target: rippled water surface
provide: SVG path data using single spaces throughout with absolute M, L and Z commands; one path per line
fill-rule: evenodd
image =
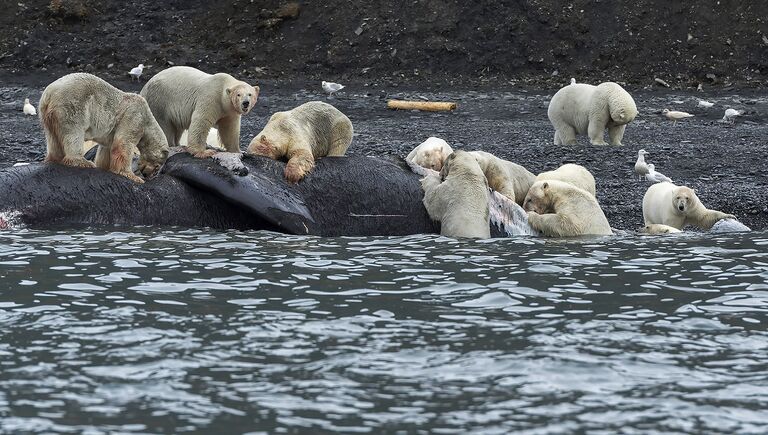
M 573 432 L 610 433 L 623 432 L 765 433 L 768 421 L 768 233 L 651 238 L 632 237 L 545 242 L 539 239 L 457 241 L 431 235 L 396 238 L 307 238 L 260 232 L 221 232 L 139 229 L 129 232 L 0 232 L 0 418 L 2 432 L 203 432 L 240 433 L 249 432 L 446 433 Z

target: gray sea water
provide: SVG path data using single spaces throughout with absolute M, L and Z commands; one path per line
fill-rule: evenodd
M 431 235 L 394 238 L 314 238 L 259 232 L 138 229 L 128 231 L 51 232 L 24 230 L 0 231 L 0 430 L 5 433 L 43 432 L 74 433 L 324 433 L 561 433 L 767 433 L 768 415 L 768 233 L 658 237 L 620 237 L 559 241 L 525 238 L 483 241 L 458 241 Z

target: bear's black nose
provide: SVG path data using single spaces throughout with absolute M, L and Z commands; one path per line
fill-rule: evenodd
M 244 108 L 247 108 L 249 106 L 249 102 L 248 101 L 244 101 L 242 104 Z
M 681 205 L 678 207 L 680 211 L 683 211 L 684 210 L 684 206 Z

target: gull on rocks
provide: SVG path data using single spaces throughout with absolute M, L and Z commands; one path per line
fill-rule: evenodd
M 138 66 L 132 69 L 129 73 L 129 75 L 137 80 L 140 80 L 140 78 L 143 72 L 144 66 L 144 64 L 139 64 Z
M 697 107 L 708 108 L 710 108 L 714 106 L 714 104 L 715 103 L 704 100 L 699 99 L 697 105 Z
M 672 183 L 673 182 L 670 178 L 659 172 L 656 172 L 654 164 L 648 164 L 648 172 L 645 176 L 647 180 L 653 183 L 668 182 Z
M 733 124 L 735 120 L 736 117 L 740 116 L 745 112 L 743 111 L 730 108 L 729 108 L 725 110 L 724 117 L 722 118 L 722 122 L 727 122 Z
M 649 173 L 649 167 L 645 160 L 645 156 L 649 154 L 648 152 L 643 149 L 638 151 L 638 157 L 636 162 L 634 168 L 635 173 L 640 177 L 640 180 Z
M 570 84 L 572 85 L 577 83 L 575 78 L 571 78 Z
M 26 98 L 24 102 L 23 110 L 23 114 L 33 116 L 37 113 L 35 108 L 30 102 L 29 98 Z
M 677 111 L 671 111 L 665 108 L 661 113 L 674 122 L 675 124 L 679 120 L 687 118 L 694 117 L 695 116 L 687 112 Z
M 346 87 L 342 85 L 337 83 L 322 81 L 322 88 L 324 92 L 328 93 L 329 96 L 338 91 Z

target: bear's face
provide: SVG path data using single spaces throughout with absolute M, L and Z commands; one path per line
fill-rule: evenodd
M 263 133 L 261 133 L 255 137 L 249 145 L 248 152 L 252 154 L 268 157 L 275 160 L 279 159 L 282 155 L 277 147 L 271 137 Z
M 444 155 L 442 147 L 435 147 L 433 148 L 428 148 L 417 155 L 414 160 L 415 163 L 423 167 L 438 171 L 442 170 L 446 156 Z
M 226 90 L 232 105 L 235 110 L 242 115 L 246 114 L 255 106 L 259 92 L 259 86 L 253 87 L 244 83 L 241 83 Z
M 675 195 L 673 199 L 673 205 L 677 213 L 681 214 L 685 214 L 694 205 L 695 191 L 692 189 L 686 187 L 682 187 L 676 190 Z
M 549 182 L 536 182 L 530 188 L 524 200 L 524 210 L 529 212 L 532 211 L 542 215 L 550 212 L 552 207 L 551 200 L 549 193 Z

